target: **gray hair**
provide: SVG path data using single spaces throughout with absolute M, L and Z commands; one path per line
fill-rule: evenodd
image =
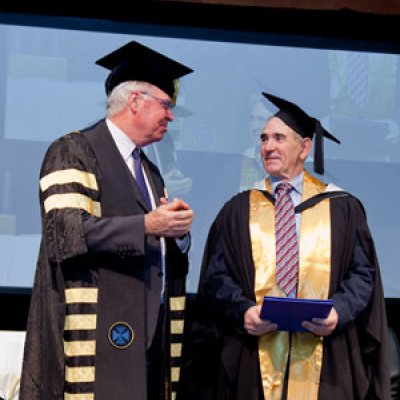
M 139 90 L 148 91 L 152 85 L 146 82 L 138 81 L 126 81 L 121 83 L 114 88 L 109 95 L 107 99 L 107 117 L 112 117 L 120 112 L 126 107 L 128 99 L 132 91 Z

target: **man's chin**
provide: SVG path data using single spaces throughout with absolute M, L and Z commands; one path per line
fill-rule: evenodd
M 154 140 L 157 141 L 161 141 L 164 137 L 167 132 L 167 129 L 163 129 L 159 131 L 158 131 L 156 135 L 155 136 Z
M 278 162 L 270 161 L 265 161 L 264 164 L 264 168 L 267 173 L 272 176 L 278 175 L 280 172 L 280 170 Z

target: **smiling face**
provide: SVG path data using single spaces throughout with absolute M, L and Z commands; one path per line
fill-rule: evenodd
M 172 110 L 170 97 L 164 92 L 156 86 L 150 85 L 150 88 L 144 91 L 132 91 L 132 99 L 135 103 L 136 117 L 136 127 L 141 133 L 140 141 L 142 146 L 145 145 L 162 140 L 168 128 L 168 123 L 173 121 L 174 115 Z
M 265 126 L 260 136 L 261 142 L 260 152 L 264 168 L 269 175 L 278 179 L 288 180 L 300 174 L 303 170 L 305 162 L 311 150 L 312 142 L 310 138 L 303 138 L 299 135 L 291 128 L 285 124 L 282 120 L 276 117 L 272 117 Z

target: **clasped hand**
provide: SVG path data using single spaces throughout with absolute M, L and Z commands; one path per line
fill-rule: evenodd
M 194 212 L 187 203 L 180 199 L 174 198 L 172 202 L 169 203 L 167 199 L 161 198 L 161 205 L 149 213 L 145 215 L 145 228 L 146 234 L 168 237 L 173 237 L 178 238 L 188 233 L 192 225 L 194 216 Z
M 244 327 L 247 333 L 253 336 L 260 336 L 271 331 L 278 329 L 278 325 L 268 320 L 261 319 L 260 317 L 261 305 L 257 305 L 249 308 L 244 315 Z M 329 336 L 334 330 L 338 323 L 339 319 L 336 309 L 332 308 L 327 318 L 322 319 L 320 318 L 315 318 L 311 321 L 302 321 L 302 327 L 318 336 Z

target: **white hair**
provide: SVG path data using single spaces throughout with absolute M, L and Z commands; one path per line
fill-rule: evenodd
M 112 90 L 107 99 L 107 117 L 111 117 L 117 114 L 123 110 L 126 106 L 130 95 L 134 90 L 139 90 L 148 91 L 152 85 L 146 82 L 138 81 L 124 81 L 118 85 Z

